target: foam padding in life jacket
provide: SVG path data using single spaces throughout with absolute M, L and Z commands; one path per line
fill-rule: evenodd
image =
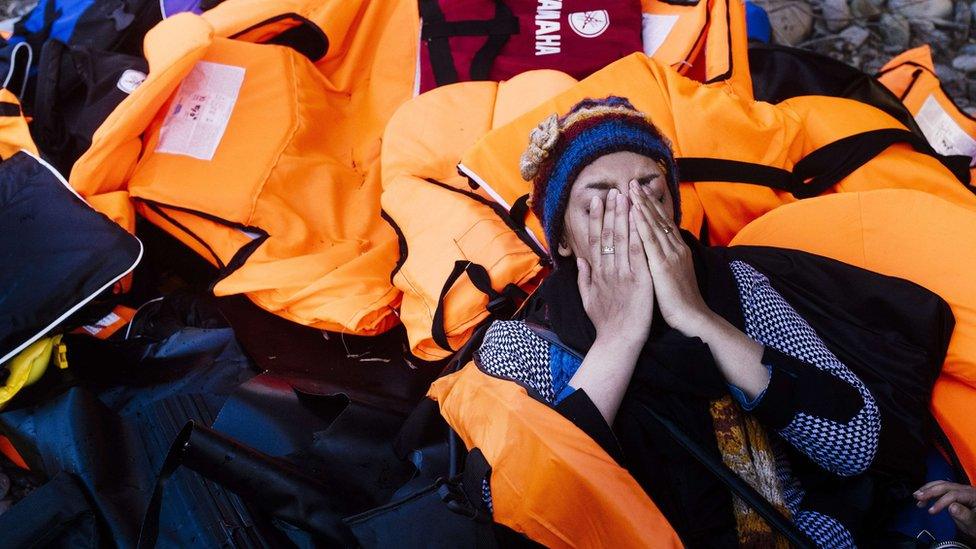
M 86 197 L 113 192 L 131 192 L 140 212 L 219 267 L 222 277 L 213 288 L 217 295 L 244 293 L 261 307 L 293 321 L 323 329 L 368 335 L 385 331 L 397 322 L 393 310 L 400 296 L 388 278 L 396 257 L 396 234 L 381 218 L 379 157 L 383 127 L 396 108 L 411 97 L 418 27 L 416 5 L 409 2 L 359 2 L 295 0 L 228 0 L 202 15 L 178 14 L 163 21 L 146 36 L 145 49 L 150 69 L 147 80 L 120 105 L 97 131 L 91 148 L 73 167 L 71 183 Z M 225 129 L 210 160 L 159 151 L 163 121 L 175 111 L 174 94 L 190 78 L 199 77 L 201 62 L 242 68 L 243 77 Z
M 969 157 L 972 177 L 976 178 L 976 120 L 960 109 L 942 87 L 935 70 L 929 45 L 924 45 L 904 52 L 889 61 L 878 73 L 878 80 L 899 97 L 915 118 L 918 125 L 932 146 L 940 153 L 946 155 L 964 155 Z
M 715 84 L 738 96 L 745 98 L 752 98 L 752 82 L 749 74 L 748 53 L 748 41 L 744 3 L 737 0 L 697 0 L 685 1 L 641 0 L 644 53 L 658 61 L 673 68 L 682 74 L 703 83 Z
M 577 83 L 572 77 L 558 71 L 543 70 L 524 73 L 507 82 L 466 82 L 437 88 L 413 99 L 399 108 L 386 128 L 382 156 L 383 187 L 382 204 L 388 221 L 395 226 L 400 243 L 399 260 L 391 275 L 394 285 L 403 293 L 400 305 L 400 319 L 406 329 L 413 354 L 425 360 L 443 359 L 466 342 L 475 328 L 493 314 L 508 312 L 536 287 L 542 268 L 539 245 L 535 244 L 523 226 L 480 188 L 476 193 L 455 167 L 463 152 L 494 127 L 504 124 L 539 102 Z M 485 281 L 477 278 L 486 274 L 492 290 Z M 472 262 L 460 272 L 460 263 Z
M 741 98 L 689 79 L 639 53 L 616 62 L 503 127 L 493 130 L 465 153 L 458 167 L 508 206 L 531 190 L 531 183 L 522 180 L 517 167 L 531 130 L 551 113 L 565 113 L 581 99 L 617 95 L 627 97 L 670 140 L 682 181 L 683 227 L 698 235 L 705 218 L 710 244 L 725 245 L 744 225 L 782 204 L 793 202 L 811 192 L 816 177 L 801 174 L 801 167 L 830 175 L 831 170 L 849 163 L 849 171 L 822 192 L 842 192 L 889 188 L 910 188 L 924 190 L 976 211 L 976 198 L 934 157 L 914 150 L 908 143 L 893 141 L 890 147 L 882 138 L 918 139 L 890 116 L 870 106 L 848 99 L 816 96 L 795 97 L 774 105 Z M 700 161 L 773 172 L 793 181 L 788 188 L 774 184 L 743 184 L 736 174 L 714 172 L 706 169 L 693 173 L 685 168 Z M 528 222 L 541 241 L 545 241 L 538 220 Z M 874 145 L 880 149 L 866 159 L 857 156 Z M 845 140 L 857 140 L 858 146 L 849 146 Z
M 595 441 L 557 412 L 529 396 L 524 388 L 513 382 L 484 375 L 473 362 L 459 371 L 438 380 L 431 386 L 428 396 L 438 402 L 442 415 L 470 449 L 480 448 L 491 467 L 490 482 L 494 520 L 548 547 L 682 547 L 677 535 L 656 506 L 628 472 L 617 464 Z
M 934 415 L 949 437 L 970 478 L 976 478 L 976 424 L 972 421 L 976 400 L 976 288 L 970 278 L 976 262 L 976 213 L 927 193 L 911 190 L 896 189 L 830 195 L 788 205 L 767 214 L 747 226 L 733 239 L 732 244 L 759 245 L 797 249 L 828 257 L 882 274 L 906 279 L 935 292 L 950 305 L 956 321 L 941 375 L 935 386 L 932 403 Z

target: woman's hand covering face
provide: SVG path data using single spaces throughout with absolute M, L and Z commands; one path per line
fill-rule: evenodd
M 697 327 L 710 312 L 702 297 L 697 283 L 691 251 L 681 236 L 671 217 L 666 214 L 662 205 L 646 187 L 639 185 L 636 180 L 630 182 L 629 194 L 634 206 L 636 228 L 652 278 L 656 298 L 663 317 L 668 325 L 687 335 L 693 335 Z
M 635 212 L 626 196 L 612 188 L 607 195 L 606 201 L 594 196 L 590 202 L 586 249 L 577 256 L 579 271 L 578 284 L 585 311 L 596 328 L 597 338 L 608 337 L 640 345 L 646 340 L 650 329 L 654 300 L 654 286 L 637 229 Z

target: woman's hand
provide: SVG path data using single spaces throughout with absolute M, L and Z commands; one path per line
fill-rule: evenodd
M 961 531 L 970 536 L 976 536 L 976 490 L 973 486 L 941 481 L 934 481 L 923 486 L 913 494 L 918 501 L 918 506 L 922 507 L 932 499 L 938 498 L 929 510 L 929 514 L 935 514 L 947 508 L 953 520 Z
M 693 336 L 699 327 L 712 313 L 703 300 L 697 283 L 691 251 L 680 235 L 672 220 L 667 218 L 659 202 L 653 198 L 648 190 L 641 187 L 636 180 L 630 182 L 630 195 L 637 213 L 637 231 L 645 253 L 652 278 L 656 297 L 663 316 L 668 325 L 680 331 L 687 336 Z
M 668 325 L 689 337 L 697 337 L 707 344 L 718 366 L 727 382 L 739 388 L 751 399 L 755 398 L 767 387 L 770 377 L 769 372 L 762 363 L 763 347 L 721 317 L 710 310 L 702 297 L 697 283 L 691 251 L 681 237 L 672 220 L 667 218 L 659 202 L 632 180 L 630 192 L 638 213 L 637 230 L 646 254 L 657 300 L 663 316 Z
M 633 372 L 639 354 L 649 334 L 654 304 L 654 288 L 640 239 L 636 232 L 636 216 L 625 195 L 611 188 L 605 203 L 595 196 L 590 205 L 586 251 L 577 258 L 579 269 L 578 284 L 585 311 L 596 328 L 597 336 L 579 368 L 570 380 L 569 386 L 585 391 L 608 424 L 612 424 Z
M 611 188 L 605 204 L 597 197 L 592 198 L 588 221 L 587 258 L 577 258 L 579 270 L 578 284 L 585 311 L 596 328 L 598 339 L 611 338 L 619 344 L 627 343 L 641 347 L 646 340 L 650 329 L 654 300 L 654 287 L 642 244 L 636 230 L 635 213 L 628 203 L 627 197 Z

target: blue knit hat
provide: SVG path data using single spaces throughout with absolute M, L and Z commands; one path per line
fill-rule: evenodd
M 680 200 L 676 165 L 668 140 L 626 98 L 610 96 L 600 100 L 588 99 L 579 102 L 561 119 L 554 114 L 541 123 L 530 135 L 529 147 L 522 156 L 520 165 L 522 177 L 533 182 L 532 209 L 542 223 L 551 251 L 559 241 L 563 228 L 564 213 L 572 185 L 582 170 L 599 157 L 612 153 L 626 151 L 644 155 L 658 162 L 665 174 L 668 187 L 675 205 L 675 222 L 680 225 Z

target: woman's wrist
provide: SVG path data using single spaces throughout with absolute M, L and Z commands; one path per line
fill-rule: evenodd
M 617 331 L 613 330 L 598 331 L 592 347 L 600 347 L 614 349 L 618 351 L 636 356 L 640 351 L 646 341 L 647 335 L 629 333 L 624 330 Z
M 704 340 L 709 333 L 713 333 L 718 329 L 720 330 L 724 319 L 706 307 L 702 310 L 687 314 L 677 326 L 671 326 L 680 331 L 687 337 L 698 337 Z

